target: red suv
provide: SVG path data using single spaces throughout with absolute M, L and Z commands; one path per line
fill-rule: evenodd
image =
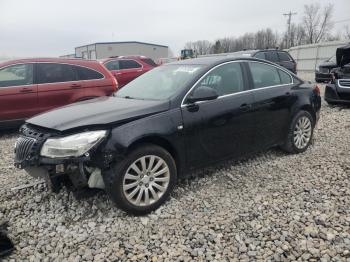
M 110 95 L 117 90 L 117 82 L 108 70 L 97 61 L 74 59 L 23 59 L 0 63 L 0 128 L 7 128 L 19 125 L 23 120 L 39 113 L 75 102 L 102 96 L 106 96 Z
M 108 70 L 110 70 L 114 77 L 117 79 L 119 88 L 123 87 L 125 85 L 134 79 L 157 66 L 157 64 L 150 58 L 143 56 L 120 56 L 116 57 L 111 57 L 100 61 L 102 62 Z

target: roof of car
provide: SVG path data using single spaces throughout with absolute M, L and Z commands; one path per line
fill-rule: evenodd
M 0 66 L 5 65 L 23 63 L 44 62 L 66 63 L 94 63 L 98 62 L 95 60 L 91 60 L 75 58 L 25 58 L 21 59 L 9 60 L 0 62 Z
M 240 60 L 259 61 L 263 61 L 266 63 L 272 63 L 268 61 L 250 57 L 237 55 L 238 56 L 233 56 L 227 55 L 229 56 L 213 56 L 196 58 L 178 61 L 170 63 L 168 63 L 173 65 L 177 64 L 192 65 L 208 65 L 219 64 L 225 62 Z

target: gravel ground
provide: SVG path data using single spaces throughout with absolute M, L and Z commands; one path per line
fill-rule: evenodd
M 320 121 L 315 132 L 314 143 L 305 153 L 298 155 L 288 155 L 276 149 L 271 150 L 240 162 L 226 162 L 216 167 L 198 171 L 198 176 L 180 182 L 170 200 L 157 211 L 145 217 L 136 217 L 130 216 L 114 207 L 104 193 L 85 200 L 77 200 L 65 190 L 56 195 L 48 192 L 44 185 L 13 192 L 9 188 L 25 183 L 35 181 L 22 171 L 18 171 L 12 166 L 13 148 L 16 134 L 7 133 L 0 136 L 0 220 L 9 220 L 9 236 L 14 240 L 16 250 L 7 260 L 52 261 L 112 261 L 116 260 L 147 261 L 209 261 L 262 260 L 285 261 L 295 260 L 304 261 L 350 261 L 350 108 L 330 107 L 323 102 Z

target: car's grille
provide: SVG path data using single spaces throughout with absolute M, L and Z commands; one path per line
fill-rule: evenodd
M 320 67 L 319 69 L 320 73 L 323 73 L 328 74 L 329 73 L 329 69 L 328 68 Z
M 30 157 L 32 152 L 33 152 L 33 147 L 35 147 L 37 141 L 33 138 L 20 136 L 17 140 L 16 142 L 15 149 L 15 158 L 16 162 L 21 162 L 25 160 Z
M 20 128 L 20 137 L 17 139 L 15 147 L 15 166 L 22 168 L 35 162 L 32 162 L 38 160 L 39 156 L 39 151 L 41 147 L 44 142 L 50 135 L 47 131 L 39 129 L 39 128 L 28 125 L 25 125 Z
M 350 79 L 340 79 L 339 81 L 338 79 L 338 83 L 339 87 L 349 87 L 350 89 Z

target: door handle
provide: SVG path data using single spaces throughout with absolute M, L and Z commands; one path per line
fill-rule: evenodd
M 245 104 L 243 104 L 239 107 L 240 111 L 245 112 L 249 111 L 251 109 L 251 105 L 249 104 L 243 103 Z
M 286 92 L 285 94 L 286 96 L 290 96 L 291 95 L 290 92 Z
M 22 93 L 24 93 L 33 92 L 33 89 L 27 88 L 23 88 L 19 91 Z

